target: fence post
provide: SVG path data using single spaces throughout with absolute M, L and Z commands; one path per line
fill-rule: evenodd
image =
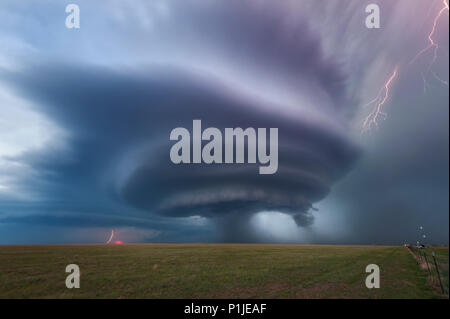
M 429 268 L 429 264 L 427 258 L 426 252 L 424 252 L 424 255 L 427 267 L 432 280 L 433 281 L 434 281 L 433 278 L 430 267 Z
M 432 254 L 438 277 L 440 286 L 441 288 L 441 290 L 443 294 L 445 293 L 444 290 L 441 280 L 440 275 L 438 268 L 438 265 L 435 257 L 435 253 L 433 250 Z

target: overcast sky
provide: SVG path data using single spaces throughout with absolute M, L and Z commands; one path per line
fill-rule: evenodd
M 114 229 L 114 240 L 129 242 L 261 242 L 387 244 L 421 241 L 448 245 L 449 227 L 449 112 L 448 103 L 449 17 L 442 0 L 361 1 L 357 0 L 248 1 L 236 0 L 74 1 L 80 7 L 80 29 L 66 29 L 66 2 L 1 0 L 0 7 L 0 225 L 0 244 L 21 243 L 105 243 Z M 193 119 L 201 119 L 203 127 L 279 128 L 279 168 L 275 175 L 259 175 L 255 164 L 217 165 L 196 164 L 176 165 L 170 161 L 170 131 L 177 126 L 191 129 Z M 366 29 L 366 5 L 373 2 L 381 7 L 381 29 Z

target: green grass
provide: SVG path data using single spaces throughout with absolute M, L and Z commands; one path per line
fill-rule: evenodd
M 374 246 L 276 245 L 237 245 L 151 244 L 145 245 L 76 245 L 32 246 L 0 246 L 0 298 L 437 298 L 441 296 L 427 283 L 427 274 L 419 268 L 413 257 L 405 247 Z M 65 285 L 65 266 L 73 263 L 79 265 L 81 272 L 81 289 L 67 289 Z M 368 289 L 365 285 L 365 267 L 372 262 L 380 267 L 381 285 L 380 289 Z M 448 279 L 448 252 L 447 248 L 447 275 Z
M 449 252 L 448 248 L 444 248 L 438 247 L 440 248 L 427 248 L 427 255 L 431 255 L 431 251 L 435 251 L 436 261 L 438 266 L 439 272 L 442 282 L 444 289 L 444 291 L 448 298 L 449 292 Z
M 442 294 L 441 283 L 444 290 L 444 297 L 448 298 L 449 292 L 449 252 L 448 247 L 428 247 L 424 249 L 418 249 L 414 247 L 411 247 L 412 252 L 416 255 L 416 259 L 422 269 L 427 275 L 429 284 Z M 432 255 L 433 251 L 435 254 L 435 260 Z

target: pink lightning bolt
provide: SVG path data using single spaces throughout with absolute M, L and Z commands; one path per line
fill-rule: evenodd
M 363 120 L 362 127 L 362 133 L 366 132 L 373 127 L 378 127 L 378 121 L 381 117 L 386 119 L 387 115 L 383 110 L 383 107 L 389 97 L 391 84 L 398 74 L 398 67 L 395 67 L 394 71 L 374 99 L 365 105 L 366 106 L 377 104 L 367 117 Z M 410 64 L 411 64 L 424 53 L 433 48 L 433 57 L 428 67 L 428 72 L 430 72 L 436 80 L 443 84 L 448 86 L 448 81 L 442 80 L 436 73 L 431 70 L 437 59 L 439 47 L 438 43 L 434 38 L 435 33 L 440 19 L 444 13 L 449 11 L 449 7 L 448 0 L 442 0 L 442 7 L 434 18 L 432 28 L 428 36 L 428 40 L 429 44 L 423 49 L 411 60 Z M 426 88 L 428 85 L 424 75 L 422 74 L 424 85 L 424 92 L 426 92 Z
M 434 19 L 432 28 L 428 36 L 428 40 L 429 44 L 423 49 L 417 53 L 417 54 L 412 60 L 410 63 L 412 63 L 419 57 L 426 52 L 431 49 L 433 49 L 433 57 L 429 65 L 428 70 L 429 71 L 436 61 L 439 48 L 439 44 L 434 40 L 434 34 L 435 34 L 438 23 L 441 17 L 444 13 L 445 11 L 449 11 L 449 5 L 447 1 L 448 0 L 442 0 L 442 4 L 443 6 L 437 14 Z M 445 84 L 447 84 L 447 83 L 439 78 L 438 79 L 439 81 Z M 435 74 L 433 75 L 437 77 Z
M 398 74 L 398 67 L 396 66 L 393 72 L 383 86 L 374 100 L 365 105 L 377 104 L 370 113 L 364 120 L 362 124 L 362 133 L 363 133 L 369 130 L 373 127 L 378 127 L 378 121 L 381 117 L 386 118 L 387 114 L 383 111 L 383 107 L 388 99 L 389 97 L 391 85 L 394 80 Z

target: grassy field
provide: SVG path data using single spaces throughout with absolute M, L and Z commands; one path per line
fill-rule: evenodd
M 423 249 L 419 249 L 412 247 L 411 251 L 415 256 L 420 268 L 427 274 L 427 278 L 428 284 L 432 286 L 437 290 L 442 292 L 442 288 L 444 289 L 444 293 L 448 299 L 449 291 L 449 252 L 448 248 L 440 247 L 430 247 Z M 434 259 L 432 255 L 433 251 L 436 254 Z
M 442 298 L 438 291 L 427 283 L 427 274 L 418 265 L 411 253 L 404 247 L 370 246 L 282 245 L 245 245 L 145 244 L 139 245 L 71 245 L 37 246 L 0 246 L 0 298 Z M 81 272 L 81 289 L 67 289 L 65 285 L 65 266 L 73 263 L 79 265 Z M 365 287 L 365 267 L 372 262 L 380 267 L 381 286 L 378 290 Z M 446 249 L 446 263 L 448 279 L 448 249 Z

